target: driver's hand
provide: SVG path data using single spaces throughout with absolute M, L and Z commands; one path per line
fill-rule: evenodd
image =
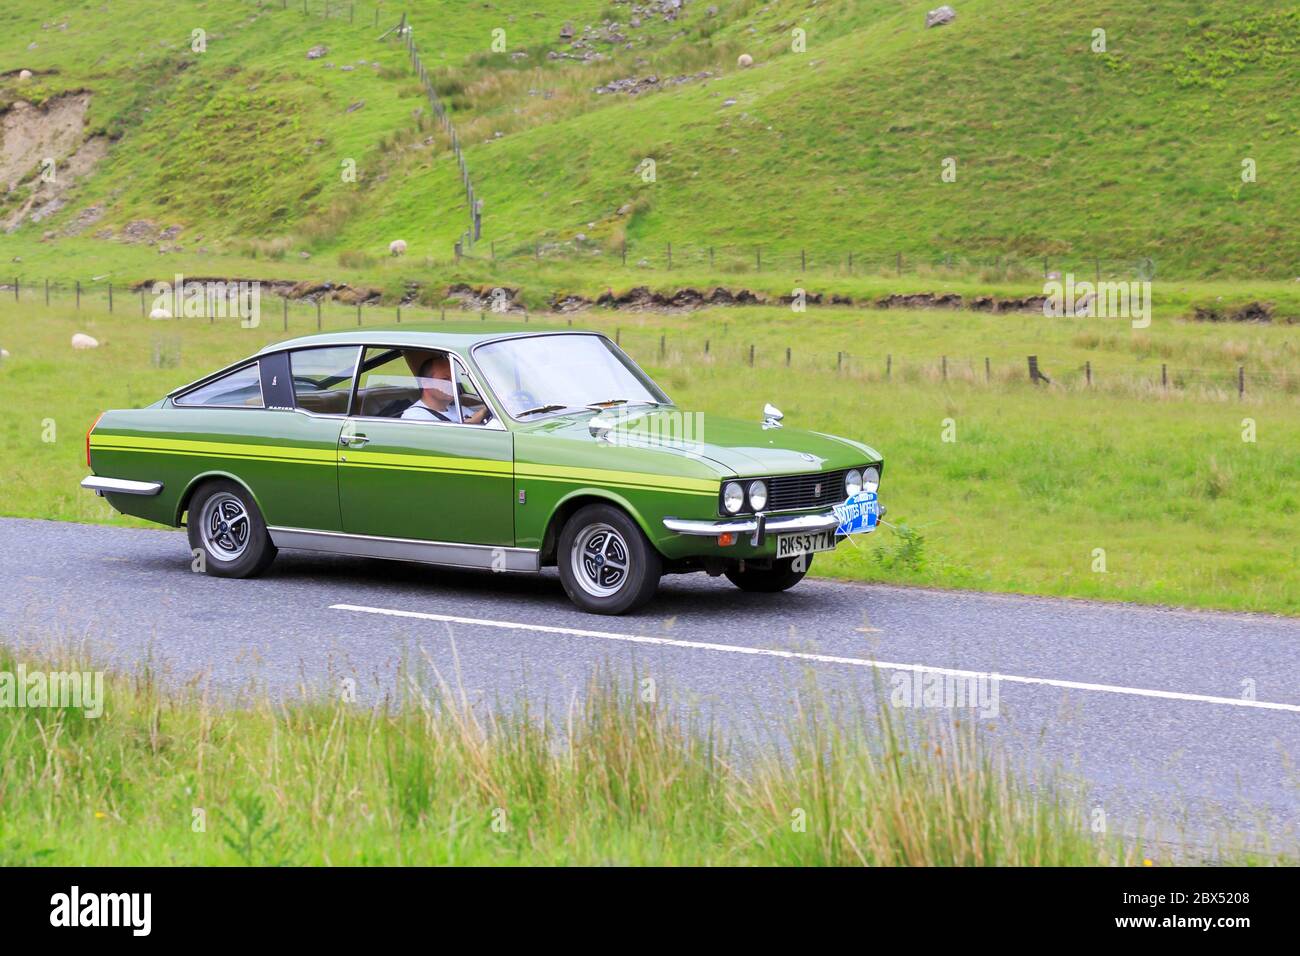
M 476 412 L 464 419 L 466 423 L 475 424 L 483 424 L 489 419 L 489 412 L 487 407 L 483 406 Z

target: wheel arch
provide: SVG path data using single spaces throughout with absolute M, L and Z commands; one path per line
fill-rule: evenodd
M 585 506 L 591 504 L 613 505 L 626 513 L 641 530 L 650 546 L 658 551 L 652 531 L 638 509 L 625 497 L 607 489 L 591 488 L 574 489 L 558 501 L 552 511 L 543 534 L 539 558 L 541 565 L 554 564 L 560 531 L 572 515 Z
M 212 480 L 228 480 L 240 486 L 253 500 L 265 520 L 266 513 L 258 496 L 244 480 L 230 472 L 218 470 L 212 470 L 197 475 L 189 482 L 179 498 L 173 524 L 178 527 L 182 525 L 182 518 L 188 510 L 190 502 L 195 492 L 205 483 Z

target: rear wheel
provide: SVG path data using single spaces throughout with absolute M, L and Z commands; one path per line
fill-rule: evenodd
M 196 557 L 202 559 L 197 569 L 215 576 L 243 578 L 258 575 L 269 566 L 277 554 L 257 505 L 243 487 L 229 480 L 214 480 L 203 485 L 197 490 L 189 503 L 187 525 L 190 546 Z
M 662 563 L 659 555 L 632 519 L 624 511 L 609 505 L 588 505 L 575 513 L 565 525 L 560 535 L 557 559 L 562 582 L 566 592 L 576 606 L 591 613 L 620 614 L 644 604 L 655 593 L 662 571 Z
M 724 572 L 728 579 L 743 591 L 754 593 L 776 593 L 790 589 L 802 580 L 812 562 L 812 555 L 804 555 L 796 558 L 778 559 L 773 561 L 770 568 L 762 568 L 746 565 L 742 571 L 738 566 Z

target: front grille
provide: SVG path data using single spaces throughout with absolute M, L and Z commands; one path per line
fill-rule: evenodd
M 767 479 L 768 497 L 767 511 L 796 510 L 830 506 L 845 500 L 844 479 L 848 469 L 809 474 L 780 476 Z

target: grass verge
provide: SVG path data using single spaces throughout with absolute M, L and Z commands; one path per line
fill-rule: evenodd
M 404 679 L 397 695 L 373 709 L 323 697 L 276 703 L 255 694 L 238 708 L 219 705 L 197 684 L 167 692 L 147 669 L 132 676 L 108 674 L 101 717 L 56 707 L 0 708 L 0 865 L 650 864 L 655 865 L 1128 865 L 1142 860 L 1140 848 L 1089 833 L 1077 808 L 1048 781 L 1024 781 L 983 741 L 972 725 L 912 724 L 887 711 L 839 713 L 809 691 L 778 743 L 737 748 L 697 718 L 629 692 L 605 674 L 564 714 L 535 714 L 526 706 L 478 708 L 441 680 Z M 80 671 L 77 662 L 24 660 L 27 670 Z M 0 649 L 0 672 L 17 672 L 19 660 Z

